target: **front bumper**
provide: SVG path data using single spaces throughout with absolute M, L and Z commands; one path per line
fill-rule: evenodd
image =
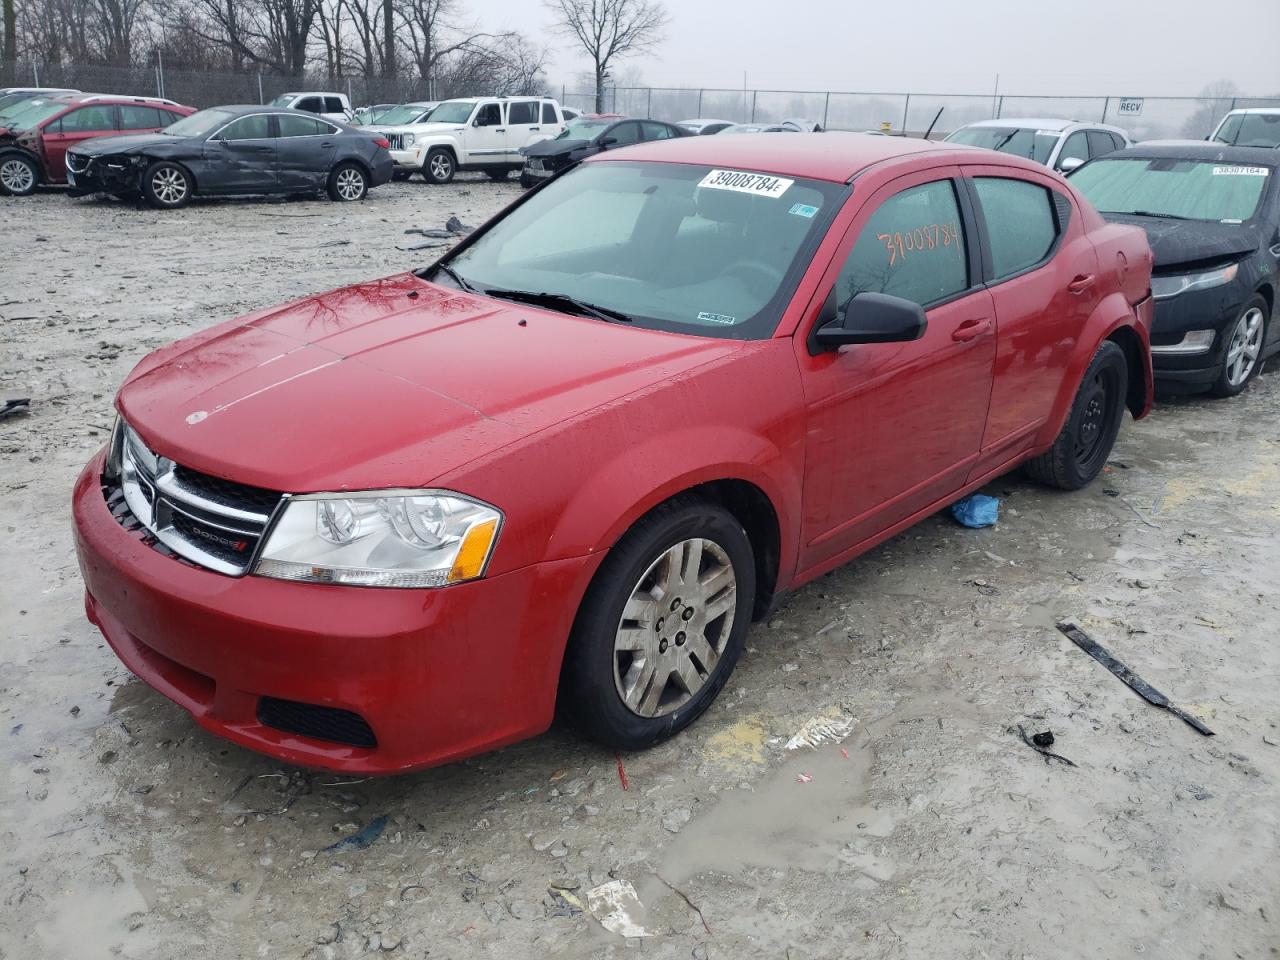
M 1195 291 L 1156 301 L 1155 314 L 1152 330 L 1153 366 L 1155 379 L 1160 390 L 1167 393 L 1186 393 L 1206 390 L 1214 383 L 1220 372 L 1227 340 L 1226 333 L 1238 317 L 1246 298 L 1246 291 L 1237 284 L 1231 283 L 1211 290 Z M 1181 342 L 1187 333 L 1193 330 L 1215 330 L 1214 340 L 1206 352 L 1192 354 L 1162 353 L 1160 347 Z
M 415 146 L 399 150 L 393 149 L 389 151 L 396 170 L 421 170 L 425 156 L 425 152 L 422 146 L 416 144 Z
M 448 762 L 539 734 L 551 723 L 563 649 L 592 561 L 582 558 L 537 564 L 487 579 L 438 590 L 376 589 L 286 582 L 252 576 L 231 578 L 162 554 L 119 523 L 107 507 L 100 481 L 101 453 L 81 473 L 72 496 L 76 546 L 86 590 L 86 612 L 132 673 L 191 713 L 202 727 L 234 742 L 291 763 L 354 773 L 397 773 Z M 366 722 L 377 744 L 365 747 L 285 731 L 263 721 L 264 698 L 353 713 Z
M 92 158 L 83 170 L 77 171 L 67 168 L 64 172 L 72 196 L 83 196 L 98 193 L 121 193 L 138 191 L 141 172 L 136 164 L 125 162 L 110 162 L 106 159 Z

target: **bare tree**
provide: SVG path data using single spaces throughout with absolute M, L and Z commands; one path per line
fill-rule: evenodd
M 8 86 L 13 84 L 16 74 L 17 45 L 15 0 L 3 0 L 3 26 L 4 38 L 2 60 L 0 64 L 0 85 Z
M 268 69 L 292 77 L 302 77 L 306 69 L 308 43 L 320 11 L 320 0 L 199 0 L 195 0 L 214 28 L 206 37 L 209 41 L 225 43 L 243 58 Z
M 438 89 L 456 89 L 449 84 L 441 84 L 437 75 L 448 60 L 457 60 L 450 71 L 451 76 L 461 73 L 471 77 L 485 63 L 491 62 L 485 42 L 494 40 L 501 36 L 480 31 L 478 27 L 460 28 L 453 19 L 457 11 L 457 0 L 398 0 L 400 13 L 405 25 L 405 41 L 419 77 L 425 84 L 427 97 L 438 97 Z
M 663 32 L 669 21 L 665 7 L 657 0 L 547 0 L 546 6 L 558 18 L 562 31 L 576 38 L 593 62 L 595 83 L 595 112 L 604 112 L 605 89 L 613 61 L 650 50 L 663 39 Z
M 134 37 L 146 0 L 91 0 L 90 5 L 96 30 L 101 35 L 100 54 L 105 63 L 118 66 L 128 66 L 132 62 Z

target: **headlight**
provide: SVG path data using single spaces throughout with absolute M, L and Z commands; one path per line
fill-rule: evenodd
M 290 498 L 270 534 L 254 573 L 280 579 L 368 586 L 408 588 L 439 587 L 482 577 L 501 528 L 502 515 L 495 507 L 443 490 L 395 490 L 347 494 L 304 495 Z
M 123 419 L 117 414 L 108 442 L 102 477 L 105 482 L 114 484 L 119 482 L 121 468 L 125 426 Z
M 1193 274 L 1152 278 L 1152 291 L 1155 299 L 1167 299 L 1189 291 L 1209 289 L 1230 283 L 1236 276 L 1238 271 L 1238 263 L 1207 272 Z
M 406 148 L 414 145 L 416 141 L 415 135 L 411 133 L 405 133 L 402 138 L 402 143 Z

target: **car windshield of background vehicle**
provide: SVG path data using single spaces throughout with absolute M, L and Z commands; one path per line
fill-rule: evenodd
M 973 127 L 958 130 L 946 139 L 950 142 L 972 145 L 1030 159 L 1041 164 L 1047 163 L 1051 153 L 1060 136 L 1060 131 L 1040 131 L 1033 128 L 1005 128 Z
M 477 292 L 519 291 L 563 295 L 625 316 L 638 326 L 727 339 L 759 339 L 771 336 L 815 245 L 847 190 L 844 185 L 693 165 L 620 161 L 588 164 L 544 186 L 446 264 Z
M 14 133 L 29 129 L 68 107 L 68 103 L 43 99 L 31 101 L 21 109 L 14 112 L 7 120 L 7 125 Z
M 195 113 L 167 126 L 162 132 L 167 135 L 179 137 L 198 137 L 207 135 L 234 118 L 234 114 L 227 111 L 215 109 L 209 109 Z
M 447 102 L 441 104 L 431 111 L 426 119 L 430 122 L 455 123 L 465 123 L 470 117 L 475 106 L 472 102 Z
M 424 108 L 420 106 L 406 105 L 401 105 L 385 112 L 377 117 L 379 123 L 385 125 L 396 125 L 413 123 L 423 114 Z
M 567 123 L 566 129 L 554 139 L 589 140 L 617 121 L 613 119 L 602 120 L 596 119 L 574 118 Z
M 1158 158 L 1154 159 L 1100 159 L 1080 168 L 1071 178 L 1071 182 L 1103 213 L 1135 214 L 1231 223 L 1240 223 L 1252 219 L 1257 211 L 1269 177 L 1274 174 L 1274 167 L 1249 163 Z
M 277 97 L 270 102 L 270 105 L 275 106 L 289 106 L 296 98 L 296 94 L 284 94 Z
M 1280 146 L 1280 113 L 1276 114 L 1236 114 L 1228 117 L 1215 135 L 1214 141 L 1243 146 L 1256 146 L 1272 148 Z

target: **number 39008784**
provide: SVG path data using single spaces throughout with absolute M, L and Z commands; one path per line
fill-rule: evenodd
M 876 233 L 876 239 L 885 243 L 886 249 L 889 255 L 889 266 L 894 266 L 900 258 L 905 260 L 909 253 L 934 250 L 940 247 L 949 247 L 960 243 L 958 225 L 954 223 L 940 224 L 935 223 L 903 232 L 885 233 Z

